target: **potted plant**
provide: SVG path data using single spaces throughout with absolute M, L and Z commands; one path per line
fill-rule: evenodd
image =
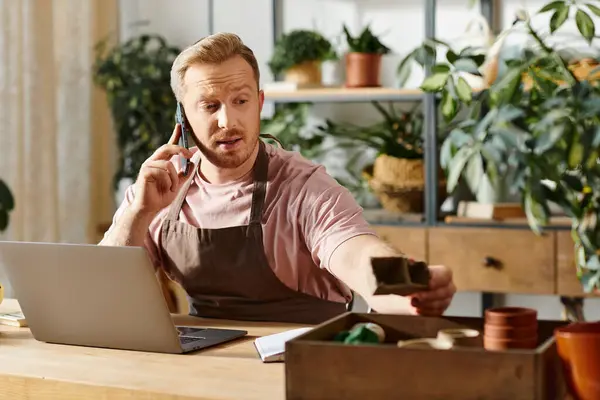
M 423 116 L 416 108 L 407 112 L 399 112 L 392 105 L 387 109 L 377 102 L 371 102 L 383 117 L 381 121 L 369 126 L 359 126 L 349 123 L 339 123 L 328 120 L 319 129 L 336 139 L 335 148 L 347 149 L 350 153 L 347 168 L 353 170 L 355 165 L 369 152 L 374 153 L 374 161 L 368 163 L 362 170 L 363 176 L 383 207 L 389 211 L 404 213 L 417 213 L 422 212 L 424 204 L 423 199 L 425 184 L 425 170 L 423 156 Z
M 6 230 L 9 224 L 9 216 L 10 212 L 14 209 L 14 199 L 12 194 L 9 188 L 4 181 L 0 178 L 0 233 Z M 1 281 L 0 283 L 0 303 L 2 303 L 4 296 L 4 289 Z
M 325 61 L 336 60 L 337 56 L 330 42 L 319 33 L 314 31 L 306 30 L 294 30 L 290 32 L 282 35 L 277 41 L 274 48 L 273 54 L 268 63 L 270 69 L 275 76 L 283 74 L 285 82 L 292 82 L 300 85 L 309 86 L 317 86 L 321 84 L 321 63 Z
M 382 56 L 391 52 L 390 48 L 385 45 L 374 35 L 369 26 L 365 27 L 359 36 L 355 37 L 351 35 L 345 24 L 343 29 L 349 49 L 345 56 L 346 72 L 346 80 L 345 85 L 348 87 L 380 87 L 381 62 Z
M 9 216 L 10 212 L 14 209 L 14 199 L 12 194 L 9 188 L 5 182 L 0 178 L 0 233 L 6 230 L 9 224 Z
M 449 189 L 460 175 L 480 176 L 484 170 L 493 180 L 510 168 L 513 172 L 512 190 L 522 195 L 522 204 L 531 230 L 540 235 L 551 216 L 551 205 L 558 206 L 572 221 L 572 235 L 575 245 L 577 272 L 585 292 L 599 291 L 600 286 L 600 190 L 600 123 L 600 84 L 596 78 L 597 70 L 590 70 L 587 76 L 576 75 L 570 66 L 574 62 L 554 50 L 549 43 L 554 35 L 573 14 L 580 35 L 590 44 L 594 39 L 596 30 L 591 14 L 600 15 L 600 8 L 589 3 L 573 3 L 569 1 L 553 1 L 540 9 L 540 13 L 552 12 L 549 33 L 543 34 L 534 29 L 529 18 L 523 21 L 533 45 L 525 49 L 522 57 L 503 61 L 504 73 L 485 90 L 477 102 L 471 102 L 471 93 L 465 86 L 460 94 L 456 84 L 456 72 L 443 64 L 433 66 L 434 73 L 423 82 L 423 90 L 442 94 L 441 109 L 446 119 L 453 121 L 451 132 L 442 147 L 442 157 L 446 157 L 450 164 L 458 164 L 451 171 L 448 181 Z M 459 105 L 469 108 L 469 116 L 463 120 L 457 119 Z
M 124 188 L 135 179 L 142 164 L 156 149 L 167 141 L 173 129 L 176 104 L 170 85 L 170 72 L 172 64 L 180 49 L 168 44 L 163 37 L 156 35 L 141 35 L 109 49 L 107 47 L 107 40 L 101 41 L 96 48 L 97 53 L 94 68 L 94 82 L 106 92 L 116 131 L 120 159 L 114 179 L 115 188 Z

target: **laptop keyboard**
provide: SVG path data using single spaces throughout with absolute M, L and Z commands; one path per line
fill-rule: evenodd
M 201 340 L 203 338 L 184 336 L 180 336 L 179 339 L 180 339 L 180 343 L 183 345 Z
M 177 327 L 179 334 L 180 343 L 183 345 L 193 342 L 205 339 L 202 335 L 205 330 L 204 328 L 182 327 Z

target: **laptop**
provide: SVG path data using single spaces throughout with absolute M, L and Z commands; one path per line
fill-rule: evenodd
M 230 341 L 248 335 L 246 330 L 207 328 L 189 326 L 175 326 L 155 274 L 154 268 L 145 249 L 141 247 L 114 247 L 89 244 L 73 244 L 14 242 L 0 242 L 0 269 L 4 270 L 35 340 L 49 343 L 176 354 L 187 353 Z

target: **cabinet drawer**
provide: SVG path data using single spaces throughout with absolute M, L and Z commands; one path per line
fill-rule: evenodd
M 528 294 L 554 294 L 555 287 L 554 233 L 549 233 L 541 238 L 528 230 L 471 228 L 434 228 L 429 230 L 429 264 L 442 264 L 452 269 L 457 289 L 463 291 L 510 292 Z
M 417 260 L 427 261 L 427 231 L 425 228 L 405 227 L 393 226 L 373 225 L 372 227 L 380 238 L 389 244 L 394 248 Z

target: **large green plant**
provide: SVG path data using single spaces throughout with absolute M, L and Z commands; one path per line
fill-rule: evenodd
M 14 209 L 15 202 L 12 194 L 9 188 L 4 181 L 0 178 L 0 232 L 5 231 L 9 224 L 9 216 L 10 212 Z
M 306 30 L 294 30 L 290 32 L 282 35 L 276 42 L 272 56 L 268 63 L 268 65 L 275 76 L 293 67 L 306 62 L 315 61 L 320 62 L 337 59 L 337 55 L 334 50 L 330 42 L 319 33 L 314 31 Z
M 116 129 L 120 161 L 114 180 L 115 187 L 122 178 L 135 179 L 142 164 L 152 153 L 158 147 L 167 141 L 173 130 L 176 101 L 170 88 L 170 72 L 173 61 L 180 52 L 179 48 L 169 45 L 163 37 L 156 35 L 141 35 L 109 49 L 107 40 L 100 42 L 97 47 L 97 56 L 94 67 L 94 80 L 106 93 Z
M 325 119 L 325 124 L 318 127 L 319 131 L 336 139 L 336 148 L 345 148 L 363 153 L 367 150 L 373 150 L 377 155 L 384 154 L 398 158 L 411 159 L 421 159 L 423 155 L 423 116 L 416 108 L 412 111 L 404 112 L 397 111 L 391 103 L 386 110 L 379 102 L 373 101 L 372 104 L 382 117 L 380 121 L 367 126 L 361 126 L 351 123 L 335 122 L 329 119 Z
M 458 87 L 459 72 L 453 53 L 446 61 L 433 65 L 433 73 L 422 84 L 422 90 L 441 94 L 441 111 L 448 124 L 449 134 L 441 149 L 441 156 L 449 170 L 448 188 L 453 190 L 459 177 L 465 176 L 474 181 L 485 172 L 493 181 L 510 170 L 514 173 L 512 190 L 523 194 L 523 204 L 530 228 L 540 235 L 550 219 L 550 203 L 557 204 L 572 219 L 572 236 L 575 243 L 577 272 L 586 292 L 600 289 L 600 179 L 600 87 L 597 81 L 577 79 L 569 65 L 570 61 L 550 46 L 548 38 L 555 34 L 572 14 L 582 37 L 589 43 L 596 37 L 596 28 L 590 15 L 600 16 L 600 9 L 591 2 L 551 1 L 540 9 L 539 13 L 552 13 L 548 33 L 535 31 L 529 19 L 520 22 L 535 45 L 528 47 L 518 59 L 507 60 L 504 74 L 488 89 L 484 90 L 477 102 L 471 102 L 471 93 Z M 468 108 L 469 114 L 466 119 L 459 119 L 457 109 L 462 106 Z

